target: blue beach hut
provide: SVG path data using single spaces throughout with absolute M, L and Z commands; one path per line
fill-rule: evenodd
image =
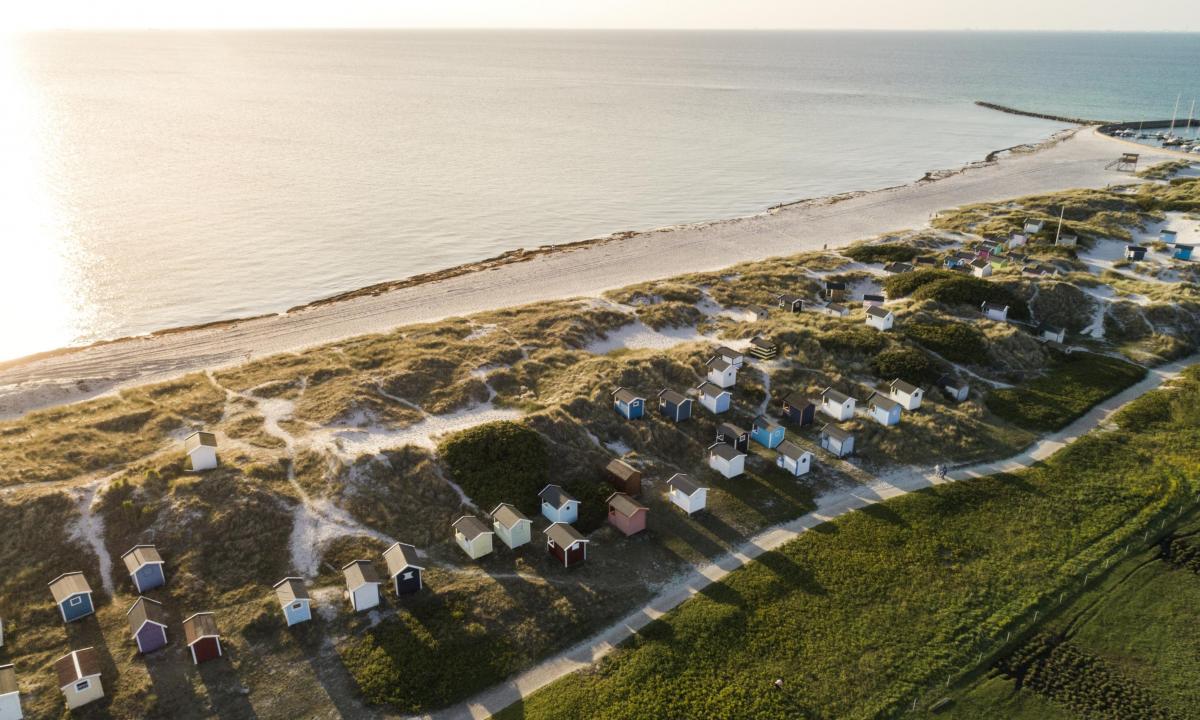
M 1194 246 L 1188 245 L 1176 245 L 1173 257 L 1180 260 L 1191 260 L 1193 252 Z
M 122 555 L 122 559 L 139 594 L 161 586 L 165 585 L 164 563 L 154 545 L 137 545 Z
M 784 427 L 770 420 L 764 416 L 760 415 L 753 420 L 750 433 L 751 439 L 769 449 L 774 449 L 784 440 L 785 434 Z
M 92 590 L 82 572 L 70 572 L 59 576 L 49 583 L 49 587 L 62 615 L 64 622 L 71 622 L 94 613 Z
M 311 601 L 306 585 L 300 577 L 288 577 L 273 585 L 288 627 L 311 620 Z
M 615 410 L 624 417 L 629 420 L 633 420 L 641 418 L 644 413 L 644 399 L 624 388 L 617 388 L 612 394 Z
M 692 399 L 678 392 L 668 389 L 658 392 L 659 410 L 661 414 L 676 423 L 684 421 L 690 418 L 692 409 Z

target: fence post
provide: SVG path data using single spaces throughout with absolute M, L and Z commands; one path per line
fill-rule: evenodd
M 1040 613 L 1040 610 L 1035 610 L 1035 614 L 1033 618 L 1033 622 L 1036 623 Z
M 1090 577 L 1090 572 L 1085 575 L 1084 584 L 1085 585 L 1086 585 Z

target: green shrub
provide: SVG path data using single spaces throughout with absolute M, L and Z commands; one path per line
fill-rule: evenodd
M 953 362 L 972 363 L 981 363 L 987 358 L 987 343 L 984 334 L 972 326 L 961 323 L 944 323 L 910 322 L 902 325 L 902 332 L 932 351 Z
M 884 244 L 868 244 L 856 245 L 842 250 L 842 254 L 856 261 L 866 263 L 907 262 L 912 260 L 918 253 L 912 246 L 898 243 L 888 243 Z
M 1095 404 L 1118 393 L 1143 378 L 1146 373 L 1145 368 L 1110 357 L 1081 352 L 1076 352 L 1061 358 L 1045 375 L 1015 387 L 991 389 L 985 397 L 987 407 L 994 413 L 1004 419 L 1026 429 L 1042 432 L 1057 431 L 1082 415 Z
M 541 435 L 521 424 L 505 420 L 481 425 L 453 434 L 441 442 L 437 452 L 450 470 L 452 478 L 479 507 L 488 510 L 503 502 L 511 503 L 527 514 L 535 514 L 539 508 L 537 493 L 549 483 L 547 452 Z
M 881 352 L 874 357 L 871 362 L 872 369 L 878 377 L 884 380 L 899 378 L 912 383 L 927 385 L 935 382 L 942 371 L 927 354 L 915 348 L 903 347 L 894 347 Z

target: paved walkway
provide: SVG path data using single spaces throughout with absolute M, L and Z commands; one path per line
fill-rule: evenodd
M 432 720 L 457 720 L 486 718 L 566 675 L 590 667 L 651 622 L 680 605 L 694 595 L 765 553 L 779 548 L 817 525 L 858 509 L 932 485 L 1022 469 L 1043 460 L 1088 432 L 1103 425 L 1115 411 L 1179 374 L 1184 367 L 1200 362 L 1200 354 L 1149 371 L 1144 380 L 1101 403 L 1069 426 L 1040 440 L 1018 455 L 1005 459 L 956 469 L 940 480 L 927 470 L 907 468 L 888 473 L 866 485 L 824 495 L 817 499 L 817 509 L 795 520 L 768 529 L 751 538 L 732 552 L 708 564 L 696 568 L 645 605 L 594 636 L 463 703 L 423 717 Z

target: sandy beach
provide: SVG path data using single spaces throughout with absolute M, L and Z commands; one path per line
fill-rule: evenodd
M 890 231 L 923 227 L 935 211 L 966 204 L 1077 187 L 1097 187 L 1133 181 L 1132 175 L 1104 169 L 1130 146 L 1086 128 L 1034 152 L 1003 153 L 996 162 L 973 164 L 959 172 L 931 174 L 936 179 L 878 191 L 789 204 L 752 217 L 616 235 L 611 238 L 529 253 L 527 259 L 480 263 L 462 271 L 441 273 L 418 283 L 398 283 L 386 291 L 303 307 L 288 313 L 116 341 L 0 365 L 0 417 L 11 418 L 39 408 L 86 399 L 130 385 L 243 362 L 252 359 L 406 325 L 503 307 L 570 297 L 594 295 L 613 288 L 687 272 L 710 271 L 740 262 L 842 245 Z M 1142 168 L 1177 155 L 1142 147 Z

